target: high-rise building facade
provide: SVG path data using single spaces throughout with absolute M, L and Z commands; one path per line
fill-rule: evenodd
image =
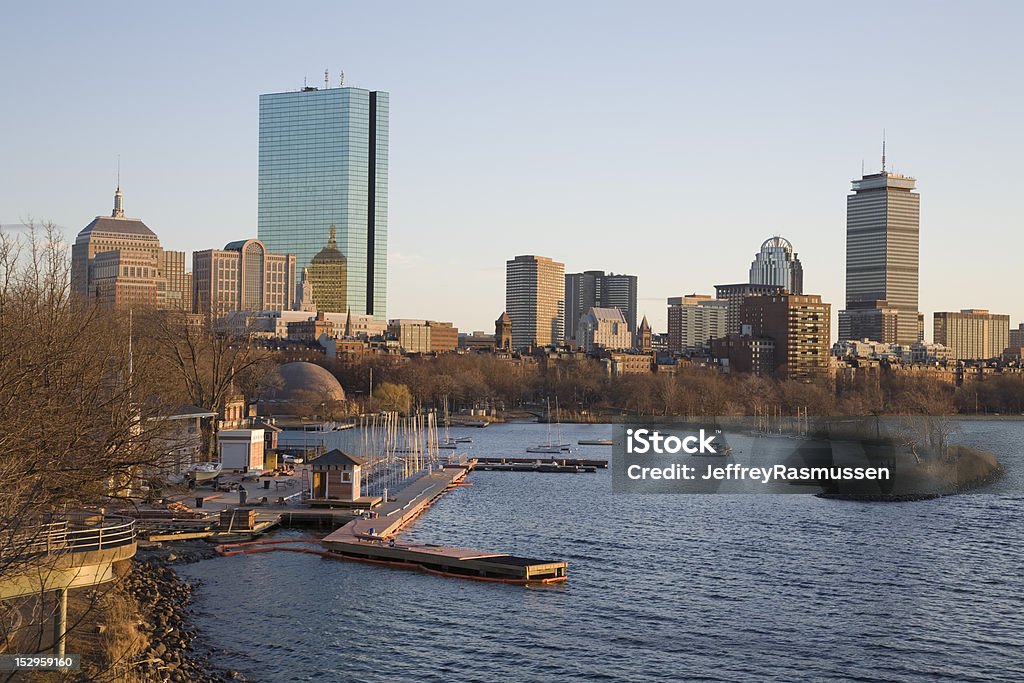
M 710 347 L 710 340 L 726 335 L 728 302 L 715 299 L 708 295 L 691 294 L 687 296 L 668 298 L 668 347 L 670 351 L 678 353 Z
M 161 267 L 162 283 L 158 283 L 158 305 L 162 308 L 186 312 L 192 312 L 192 296 L 191 273 L 186 272 L 186 255 L 184 251 L 175 251 L 163 250 L 161 256 Z
M 777 285 L 765 284 L 737 283 L 731 284 L 715 285 L 716 299 L 727 302 L 726 323 L 726 334 L 739 334 L 741 330 L 740 307 L 746 297 L 752 296 L 784 293 L 784 289 Z
M 296 254 L 298 270 L 307 267 L 329 238 L 329 226 L 336 226 L 336 249 L 346 258 L 346 310 L 373 315 L 378 320 L 386 321 L 387 275 L 389 107 L 389 95 L 385 92 L 346 87 L 319 89 L 307 87 L 299 91 L 260 95 L 259 141 L 258 236 L 274 253 Z M 319 290 L 314 279 L 314 295 Z
M 276 311 L 291 310 L 296 299 L 296 256 L 270 253 L 260 240 L 248 239 L 229 243 L 221 250 L 215 249 L 193 252 L 193 312 L 218 319 L 233 311 Z
M 885 171 L 883 153 L 883 171 L 852 181 L 853 194 L 847 196 L 846 308 L 839 314 L 840 339 L 866 339 L 909 346 L 923 338 L 923 318 L 919 311 L 919 194 L 915 192 L 916 179 Z
M 71 280 L 73 292 L 83 299 L 116 308 L 153 307 L 181 310 L 191 310 L 191 291 L 184 265 L 185 252 L 166 251 L 161 247 L 158 237 L 141 219 L 126 217 L 123 206 L 123 195 L 118 184 L 114 197 L 114 206 L 110 216 L 98 216 L 78 234 L 72 248 Z
M 829 366 L 831 309 L 830 304 L 822 302 L 819 295 L 776 294 L 751 296 L 744 299 L 741 306 L 742 327 L 749 337 L 773 340 L 773 354 L 775 374 L 780 379 L 807 380 L 827 375 Z
M 602 271 L 593 270 L 565 275 L 565 339 L 571 340 L 576 338 L 577 326 L 581 317 L 591 308 L 618 308 L 621 312 L 632 330 L 637 326 L 637 276 L 610 273 L 606 274 Z
M 1024 323 L 1020 323 L 1017 328 L 1013 328 L 1009 330 L 1008 347 L 1018 349 L 1024 347 Z
M 960 360 L 989 359 L 1000 357 L 1010 345 L 1009 315 L 992 314 L 983 309 L 964 309 L 959 312 L 934 312 L 934 342 L 949 348 L 953 357 Z
M 506 262 L 506 310 L 512 322 L 512 349 L 547 346 L 561 343 L 564 339 L 565 299 L 564 264 L 542 256 L 522 255 Z
M 751 266 L 749 274 L 749 283 L 757 285 L 773 285 L 795 294 L 801 294 L 803 290 L 803 276 L 802 265 L 790 242 L 781 236 L 775 236 L 763 242 Z

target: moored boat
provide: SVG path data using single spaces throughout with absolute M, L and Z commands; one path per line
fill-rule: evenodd
M 205 462 L 200 463 L 196 463 L 189 467 L 187 471 L 187 475 L 197 482 L 202 482 L 210 480 L 218 476 L 222 470 L 221 463 Z

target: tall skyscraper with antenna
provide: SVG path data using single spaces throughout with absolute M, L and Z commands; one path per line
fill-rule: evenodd
M 917 179 L 887 171 L 885 143 L 883 138 L 881 171 L 851 182 L 853 193 L 847 196 L 846 306 L 839 314 L 839 336 L 840 340 L 863 339 L 908 345 L 923 339 L 923 318 L 919 310 L 919 195 L 915 190 Z
M 297 91 L 260 95 L 259 144 L 258 235 L 271 252 L 297 255 L 297 273 L 304 271 L 331 238 L 331 227 L 335 226 L 333 244 L 346 261 L 345 283 L 335 286 L 315 285 L 314 294 L 329 289 L 346 292 L 345 310 L 372 315 L 377 320 L 386 320 L 387 276 L 389 93 L 352 87 L 316 88 L 307 86 Z

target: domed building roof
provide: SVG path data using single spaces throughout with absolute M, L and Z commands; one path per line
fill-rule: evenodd
M 321 264 L 346 263 L 347 260 L 343 253 L 337 248 L 335 226 L 332 224 L 329 229 L 329 238 L 326 244 L 313 258 L 311 264 Z
M 763 242 L 760 249 L 762 252 L 774 248 L 782 248 L 788 253 L 793 253 L 793 245 L 786 238 L 776 235 Z
M 333 403 L 346 401 L 346 397 L 342 386 L 332 374 L 321 366 L 307 362 L 289 362 L 278 367 L 277 371 L 280 381 L 266 392 L 264 398 L 282 406 L 289 403 L 318 405 L 322 403 Z

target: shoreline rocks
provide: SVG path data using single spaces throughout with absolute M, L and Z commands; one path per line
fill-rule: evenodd
M 211 654 L 197 641 L 198 631 L 192 622 L 192 584 L 182 579 L 173 569 L 172 565 L 193 562 L 216 556 L 212 547 L 207 544 L 182 544 L 173 546 L 141 548 L 132 563 L 131 571 L 126 576 L 124 589 L 137 603 L 143 620 L 139 627 L 149 642 L 141 656 L 140 673 L 148 680 L 182 683 L 215 683 L 247 680 L 238 672 L 224 669 L 216 666 L 211 659 Z

